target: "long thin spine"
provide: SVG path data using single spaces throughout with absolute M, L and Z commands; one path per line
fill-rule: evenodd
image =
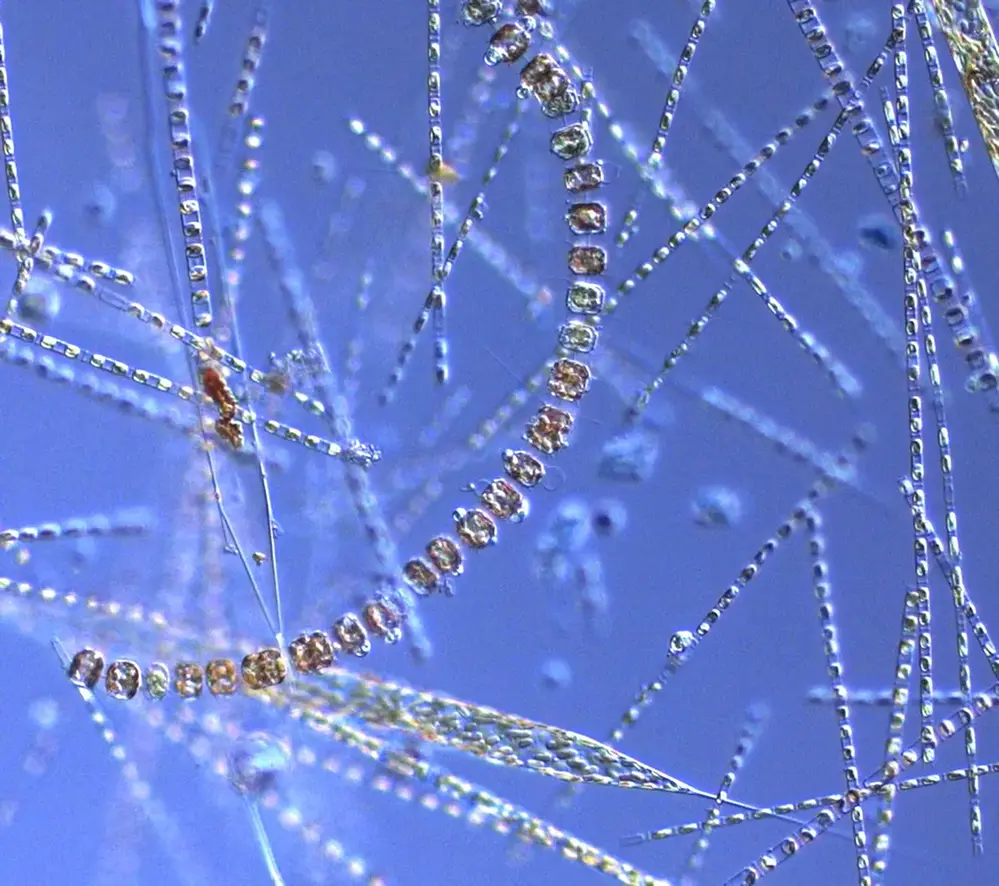
M 682 88 L 689 72 L 689 66 L 694 56 L 699 42 L 705 31 L 709 17 L 716 7 L 716 0 L 705 0 L 692 26 L 686 43 L 679 56 L 664 103 L 656 133 L 643 169 L 643 178 L 652 177 L 661 168 L 663 155 L 670 127 L 674 119 Z M 623 216 L 620 230 L 617 236 L 617 246 L 624 245 L 636 229 L 639 213 L 637 198 L 632 198 L 631 207 Z
M 774 846 L 737 874 L 725 881 L 725 886 L 751 886 L 809 845 L 813 843 L 855 806 L 882 792 L 897 780 L 899 774 L 906 771 L 920 760 L 919 741 L 909 747 L 901 756 L 886 763 L 857 791 L 849 792 L 842 800 L 818 813 L 809 824 Z M 988 692 L 976 695 L 972 706 L 960 709 L 953 717 L 940 720 L 933 727 L 933 736 L 935 744 L 953 737 L 955 733 L 999 705 L 999 685 L 994 685 Z
M 679 886 L 696 886 L 696 875 L 702 867 L 709 844 L 711 831 L 720 819 L 721 808 L 754 747 L 764 727 L 769 713 L 765 706 L 755 704 L 747 713 L 736 747 L 725 774 L 722 779 L 715 801 L 709 809 L 700 832 L 678 881 Z
M 791 813 L 809 811 L 824 807 L 842 805 L 848 798 L 839 792 L 792 802 L 777 804 L 771 807 L 762 807 L 750 812 L 734 813 L 716 819 L 711 826 L 712 830 L 737 826 L 751 822 L 775 819 L 787 820 Z M 966 768 L 954 769 L 941 773 L 912 777 L 882 787 L 874 793 L 880 796 L 885 794 L 891 786 L 901 793 L 933 787 L 946 783 L 965 780 L 972 775 L 981 776 L 999 774 L 999 763 L 994 762 L 987 764 L 979 764 L 973 773 Z M 705 821 L 697 820 L 623 837 L 622 844 L 630 846 L 650 842 L 667 840 L 699 833 L 705 829 Z M 834 831 L 830 834 L 835 837 L 841 835 Z

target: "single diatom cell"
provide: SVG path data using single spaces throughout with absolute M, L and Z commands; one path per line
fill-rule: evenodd
M 92 690 L 99 681 L 103 672 L 104 664 L 104 659 L 99 651 L 86 647 L 75 654 L 68 670 L 68 676 L 75 685 Z
M 863 217 L 858 224 L 858 235 L 861 245 L 871 249 L 895 252 L 901 250 L 902 240 L 901 233 L 895 220 L 889 216 L 877 213 Z
M 206 681 L 212 694 L 216 696 L 235 694 L 238 682 L 238 675 L 236 667 L 233 661 L 228 659 L 215 659 L 207 663 L 206 672 Z
M 346 653 L 359 657 L 365 657 L 371 650 L 371 644 L 366 629 L 357 616 L 352 613 L 348 613 L 335 621 L 331 629 L 337 647 Z
M 228 756 L 228 778 L 239 792 L 254 797 L 274 788 L 278 777 L 289 770 L 292 760 L 292 753 L 289 744 L 284 740 L 265 732 L 254 732 L 236 741 Z
M 273 647 L 268 647 L 245 656 L 242 661 L 241 668 L 243 678 L 247 686 L 251 689 L 262 689 L 277 685 L 284 681 L 286 674 L 286 666 L 280 650 Z
M 167 665 L 160 662 L 154 662 L 145 669 L 145 696 L 151 700 L 161 700 L 167 696 L 170 684 L 170 674 Z
M 653 472 L 659 457 L 659 437 L 650 431 L 640 428 L 622 433 L 608 440 L 603 446 L 598 467 L 598 474 L 602 479 L 629 482 L 640 482 L 648 480 Z
M 744 509 L 742 499 L 737 492 L 726 486 L 720 485 L 705 486 L 697 492 L 691 506 L 691 512 L 695 523 L 700 526 L 728 528 L 738 524 L 743 517 Z
M 200 697 L 203 690 L 204 671 L 199 664 L 191 662 L 178 662 L 174 668 L 174 689 L 182 698 L 189 699 Z
M 391 645 L 399 641 L 402 635 L 402 626 L 404 619 L 404 613 L 400 606 L 386 598 L 383 598 L 367 602 L 362 609 L 362 618 L 369 631 L 376 636 L 381 638 Z
M 140 687 L 141 681 L 141 672 L 139 666 L 133 661 L 121 659 L 112 662 L 107 671 L 105 682 L 105 687 L 108 695 L 117 700 L 129 700 L 135 697 Z
M 335 658 L 335 652 L 329 636 L 324 631 L 315 631 L 298 636 L 290 645 L 289 650 L 292 663 L 296 670 L 305 673 L 318 673 L 331 666 Z

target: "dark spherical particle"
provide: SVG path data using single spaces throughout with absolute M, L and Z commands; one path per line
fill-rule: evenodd
M 602 537 L 607 537 L 620 534 L 627 526 L 627 512 L 625 506 L 619 501 L 610 499 L 599 502 L 591 510 L 591 525 L 595 534 Z
M 861 244 L 867 248 L 888 251 L 896 251 L 901 248 L 901 234 L 893 218 L 877 214 L 864 217 L 858 225 L 858 234 Z

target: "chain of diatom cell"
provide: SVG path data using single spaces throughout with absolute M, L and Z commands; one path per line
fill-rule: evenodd
M 589 110 L 580 106 L 592 91 L 584 81 L 578 89 L 553 55 L 542 52 L 530 59 L 521 72 L 518 99 L 536 98 L 545 117 L 556 119 L 578 114 L 578 119 L 555 130 L 550 138 L 550 152 L 563 163 L 563 184 L 571 199 L 565 218 L 574 240 L 566 257 L 571 280 L 565 296 L 569 318 L 559 327 L 555 355 L 548 368 L 547 389 L 551 402 L 545 402 L 527 422 L 523 436 L 531 450 L 506 450 L 501 454 L 505 475 L 492 480 L 478 493 L 479 507 L 457 508 L 453 514 L 455 537 L 440 533 L 427 543 L 424 554 L 403 564 L 401 579 L 420 596 L 452 593 L 451 581 L 463 572 L 466 552 L 482 550 L 497 542 L 499 521 L 520 522 L 528 515 L 529 505 L 525 492 L 541 483 L 547 473 L 545 458 L 566 447 L 575 421 L 575 407 L 589 389 L 593 371 L 584 359 L 597 345 L 600 318 L 605 306 L 605 289 L 600 283 L 607 266 L 607 250 L 590 239 L 607 231 L 607 207 L 593 197 L 604 181 L 602 162 L 588 159 L 593 144 Z M 93 689 L 102 679 L 109 696 L 122 700 L 132 699 L 144 685 L 146 697 L 161 699 L 172 689 L 181 698 L 201 697 L 206 686 L 212 695 L 232 695 L 241 688 L 257 690 L 279 685 L 288 677 L 288 662 L 301 674 L 319 673 L 332 666 L 339 654 L 364 657 L 372 650 L 371 635 L 393 644 L 401 639 L 408 610 L 397 590 L 377 591 L 357 612 L 346 612 L 333 623 L 331 632 L 316 630 L 299 634 L 286 650 L 268 646 L 247 654 L 239 665 L 231 658 L 218 658 L 205 663 L 181 660 L 171 667 L 156 661 L 143 669 L 130 659 L 115 659 L 105 670 L 103 654 L 92 648 L 81 649 L 72 659 L 68 675 L 77 684 Z M 500 25 L 491 36 L 484 60 L 488 66 L 517 63 L 526 53 L 536 33 L 551 34 L 543 20 L 546 7 L 538 0 L 518 0 L 515 20 Z M 469 25 L 493 24 L 500 15 L 501 4 L 492 0 L 466 0 L 462 8 L 462 20 Z M 208 393 L 224 413 L 233 409 L 222 377 L 212 374 Z

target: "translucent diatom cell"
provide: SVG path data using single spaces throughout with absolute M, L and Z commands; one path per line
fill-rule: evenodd
M 162 700 L 168 693 L 170 682 L 169 668 L 161 662 L 154 662 L 145 669 L 145 696 L 152 700 Z
M 562 501 L 550 518 L 548 526 L 548 533 L 554 540 L 559 550 L 568 553 L 578 552 L 587 546 L 592 536 L 592 514 L 589 505 L 581 499 L 570 498 Z
M 61 296 L 50 281 L 35 275 L 30 278 L 18 303 L 17 310 L 20 317 L 27 325 L 38 326 L 43 325 L 54 320 L 59 315 L 62 303 Z
M 543 663 L 541 671 L 541 683 L 544 688 L 553 690 L 567 688 L 572 683 L 572 673 L 570 665 L 564 660 L 559 658 L 552 658 Z
M 292 760 L 292 752 L 287 742 L 266 732 L 254 732 L 238 740 L 230 751 L 228 758 L 228 777 L 237 790 L 244 794 L 255 797 L 275 787 L 278 777 L 289 770 Z
M 319 150 L 313 155 L 312 162 L 312 174 L 313 180 L 320 184 L 329 184 L 337 178 L 338 166 L 335 158 L 332 153 L 326 150 Z
M 598 284 L 583 281 L 573 282 L 567 293 L 566 301 L 569 311 L 580 314 L 593 315 L 599 314 L 603 308 L 605 296 L 605 290 Z
M 29 706 L 28 711 L 29 717 L 40 730 L 47 730 L 54 728 L 58 724 L 60 713 L 58 702 L 48 696 L 35 699 Z
M 652 474 L 659 457 L 659 440 L 657 435 L 645 429 L 634 429 L 613 437 L 604 444 L 598 467 L 598 473 L 601 478 L 616 481 L 639 482 L 648 480 Z
M 697 492 L 692 504 L 692 515 L 696 524 L 705 527 L 719 527 L 726 528 L 736 525 L 741 521 L 744 510 L 742 500 L 738 493 L 726 486 L 721 485 L 705 486 Z
M 558 337 L 559 345 L 565 349 L 579 353 L 589 353 L 595 347 L 598 336 L 597 330 L 585 323 L 573 321 L 569 321 L 561 326 L 558 331 Z

